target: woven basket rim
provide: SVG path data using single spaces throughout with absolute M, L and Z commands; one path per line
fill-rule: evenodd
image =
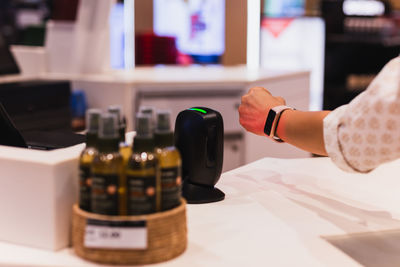
M 138 265 L 158 263 L 172 259 L 182 254 L 187 248 L 186 200 L 182 199 L 181 204 L 177 207 L 170 210 L 147 215 L 133 216 L 110 216 L 92 213 L 81 210 L 78 204 L 73 205 L 72 236 L 72 240 L 75 254 L 80 257 L 89 261 L 102 264 L 131 265 Z M 131 249 L 119 248 L 85 247 L 85 242 L 86 228 L 90 219 L 105 221 L 122 222 L 129 222 L 146 221 L 147 241 L 146 249 L 134 248 Z
M 74 212 L 88 219 L 92 219 L 110 221 L 141 221 L 145 220 L 146 221 L 156 219 L 161 219 L 161 218 L 170 216 L 180 212 L 185 209 L 186 204 L 186 200 L 183 198 L 181 198 L 181 204 L 178 206 L 172 209 L 155 213 L 142 215 L 116 216 L 96 214 L 80 209 L 78 202 L 74 204 L 73 207 Z

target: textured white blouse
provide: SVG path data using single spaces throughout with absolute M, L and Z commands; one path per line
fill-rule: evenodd
M 340 107 L 331 112 L 324 120 L 324 140 L 326 150 L 329 156 L 335 164 L 344 170 L 354 172 L 367 172 L 375 168 L 380 164 L 400 158 L 400 56 L 389 62 L 381 71 L 365 91 L 352 100 L 349 104 Z

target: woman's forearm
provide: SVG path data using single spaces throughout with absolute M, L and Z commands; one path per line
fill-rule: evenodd
M 325 150 L 323 134 L 323 120 L 329 113 L 329 111 L 322 111 L 316 112 L 292 110 L 285 110 L 281 115 L 275 134 L 286 142 L 299 148 L 315 154 L 323 155 L 327 154 Z M 262 87 L 253 87 L 242 97 L 242 101 L 239 107 L 239 123 L 248 131 L 261 136 L 267 136 L 264 132 L 264 128 L 269 111 L 274 107 L 286 104 L 284 99 L 280 97 L 274 96 L 266 89 Z
M 327 155 L 324 144 L 323 131 L 323 120 L 329 113 L 329 111 L 320 111 L 314 112 L 306 111 L 306 112 L 295 110 L 285 110 L 280 119 L 276 133 L 282 140 L 301 149 L 320 155 Z

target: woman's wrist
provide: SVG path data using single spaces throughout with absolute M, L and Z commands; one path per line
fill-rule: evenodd
M 305 111 L 307 112 L 296 110 L 287 110 L 281 114 L 281 117 L 276 129 L 276 135 L 284 141 L 301 149 L 315 154 L 326 155 L 323 137 L 323 118 L 330 112 L 324 111 Z
M 275 132 L 278 137 L 284 141 L 288 140 L 287 139 L 286 131 L 287 129 L 287 125 L 290 119 L 292 113 L 297 111 L 291 109 L 287 109 L 282 112 Z

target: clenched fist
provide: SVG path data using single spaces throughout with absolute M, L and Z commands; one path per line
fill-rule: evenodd
M 241 104 L 239 107 L 239 119 L 240 123 L 246 130 L 258 135 L 265 136 L 264 131 L 264 127 L 267 116 L 270 109 L 276 106 L 285 105 L 285 100 L 281 97 L 273 97 L 269 91 L 262 87 L 252 87 L 241 99 Z

